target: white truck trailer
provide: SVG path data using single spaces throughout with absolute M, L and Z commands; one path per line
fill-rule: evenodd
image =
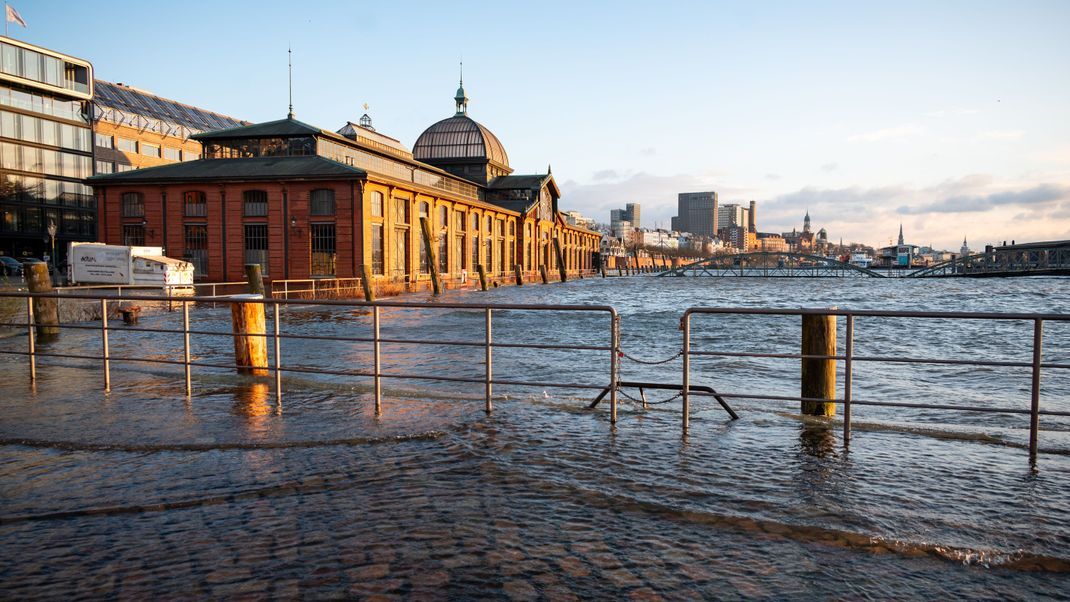
M 72 242 L 69 247 L 68 260 L 68 282 L 73 284 L 158 285 L 162 287 L 193 286 L 194 266 L 188 262 L 164 256 L 162 247 L 144 247 Z

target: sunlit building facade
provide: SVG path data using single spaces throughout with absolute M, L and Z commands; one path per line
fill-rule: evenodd
M 568 224 L 557 208 L 560 193 L 552 174 L 513 175 L 503 144 L 486 128 L 467 116 L 467 96 L 458 89 L 456 114 L 431 126 L 417 140 L 411 152 L 398 141 L 374 130 L 369 121 L 350 122 L 334 133 L 293 118 L 191 135 L 203 148 L 203 159 L 94 177 L 93 182 L 102 211 L 101 239 L 106 242 L 165 246 L 169 255 L 194 260 L 200 279 L 240 280 L 245 263 L 260 263 L 267 278 L 360 277 L 365 266 L 376 282 L 416 285 L 429 280 L 432 256 L 447 281 L 473 275 L 480 264 L 494 278 L 511 278 L 517 264 L 528 280 L 536 278 L 540 267 L 555 271 L 562 260 L 567 272 L 594 268 L 600 234 Z M 428 218 L 432 238 L 428 255 L 420 218 Z

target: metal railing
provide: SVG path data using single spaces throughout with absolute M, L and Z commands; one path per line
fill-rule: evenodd
M 590 305 L 561 305 L 377 302 L 326 300 L 269 299 L 189 296 L 184 297 L 0 292 L 0 298 L 25 298 L 27 317 L 24 324 L 6 323 L 0 325 L 26 329 L 27 351 L 0 349 L 0 354 L 28 357 L 31 382 L 37 380 L 37 358 L 57 358 L 101 361 L 105 392 L 111 389 L 111 363 L 119 362 L 177 365 L 183 366 L 186 396 L 192 396 L 191 370 L 195 368 L 247 369 L 251 366 L 191 361 L 191 335 L 234 337 L 239 333 L 192 329 L 190 319 L 190 306 L 196 303 L 261 304 L 272 314 L 273 330 L 262 334 L 240 333 L 245 337 L 264 337 L 272 341 L 273 365 L 258 368 L 274 374 L 275 395 L 280 411 L 282 400 L 282 373 L 293 373 L 372 378 L 374 383 L 375 412 L 382 412 L 382 378 L 482 384 L 484 388 L 485 408 L 488 413 L 492 410 L 493 385 L 598 390 L 611 388 L 610 421 L 617 421 L 617 389 L 619 340 L 619 316 L 613 307 Z M 608 384 L 593 384 L 518 380 L 495 378 L 493 370 L 493 353 L 496 348 L 517 348 L 609 353 Z M 554 344 L 527 342 L 498 342 L 493 339 L 492 323 L 495 312 L 531 312 L 604 313 L 610 317 L 607 345 Z M 102 320 L 99 326 L 80 324 L 57 324 L 59 329 L 100 330 L 101 355 L 43 352 L 38 349 L 34 311 L 35 299 L 72 299 L 99 301 L 101 305 Z M 483 341 L 445 340 L 381 337 L 380 329 L 383 308 L 414 310 L 470 310 L 484 312 Z M 424 374 L 382 371 L 382 344 L 426 346 L 483 347 L 484 374 L 482 378 L 442 374 Z M 308 306 L 369 308 L 371 312 L 370 336 L 335 336 L 283 333 L 283 306 Z M 324 369 L 284 365 L 281 353 L 283 340 L 303 340 L 370 343 L 373 349 L 372 370 Z M 109 326 L 107 303 L 117 301 L 166 302 L 182 308 L 182 329 L 146 328 L 127 325 L 119 327 Z M 139 357 L 115 357 L 110 353 L 109 336 L 114 331 L 182 334 L 183 350 L 181 359 L 166 359 Z
M 274 280 L 269 283 L 272 298 L 288 299 L 292 296 L 302 299 L 317 299 L 322 295 L 334 298 L 362 296 L 361 278 L 311 278 L 307 279 L 296 279 Z
M 1045 321 L 1068 322 L 1070 318 L 1068 314 L 953 312 L 892 311 L 823 309 L 696 308 L 686 310 L 681 320 L 683 335 L 682 359 L 682 426 L 685 436 L 689 428 L 690 400 L 691 395 L 707 395 L 691 387 L 691 357 L 736 357 L 809 360 L 834 360 L 843 362 L 843 397 L 834 399 L 820 399 L 796 396 L 739 393 L 718 391 L 719 395 L 726 398 L 827 403 L 840 404 L 843 408 L 843 445 L 848 448 L 851 435 L 851 408 L 855 405 L 1005 414 L 1026 414 L 1030 415 L 1029 455 L 1031 466 L 1037 463 L 1039 416 L 1070 416 L 1068 411 L 1040 410 L 1041 369 L 1070 369 L 1070 365 L 1042 361 L 1043 325 Z M 854 339 L 855 319 L 861 317 L 888 318 L 1023 321 L 1032 323 L 1032 361 L 999 361 L 881 356 L 859 356 L 854 354 Z M 999 367 L 1004 368 L 1027 368 L 1031 370 L 1030 407 L 1026 409 L 970 406 L 943 404 L 864 400 L 854 399 L 853 382 L 855 362 Z M 696 351 L 691 349 L 691 317 L 704 314 L 728 315 L 793 316 L 817 315 L 845 317 L 844 350 L 842 355 L 812 355 L 788 353 L 763 353 L 720 351 Z

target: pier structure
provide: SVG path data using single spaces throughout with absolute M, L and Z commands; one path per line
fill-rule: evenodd
M 802 278 L 825 277 L 863 277 L 884 278 L 884 275 L 876 271 L 825 257 L 793 252 L 755 252 L 742 254 L 721 255 L 673 267 L 660 273 L 659 276 L 746 277 L 789 277 Z

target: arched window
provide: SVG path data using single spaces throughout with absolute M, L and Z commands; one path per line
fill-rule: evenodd
M 439 217 L 439 226 L 442 230 L 448 228 L 449 208 L 445 206 L 440 206 L 438 211 Z
M 428 244 L 432 241 L 428 241 L 421 223 L 420 228 L 419 261 L 419 268 L 420 272 L 425 274 L 430 273 L 430 259 L 428 253 Z M 418 206 L 418 211 L 420 219 L 429 217 L 429 204 L 426 202 L 420 202 Z
M 268 196 L 266 191 L 260 190 L 247 190 L 243 192 L 243 215 L 247 217 L 265 217 L 268 213 Z
M 144 198 L 142 193 L 138 192 L 126 192 L 121 195 L 121 211 L 123 217 L 144 217 Z
M 317 216 L 330 216 L 335 214 L 335 194 L 334 190 L 328 189 L 315 189 L 310 194 L 310 215 Z
M 384 195 L 378 191 L 373 191 L 371 194 L 371 213 L 372 217 L 384 217 Z
M 455 231 L 459 233 L 466 231 L 466 222 L 465 217 L 463 212 L 457 209 L 454 213 Z
M 480 229 L 480 216 L 477 214 L 472 214 L 471 219 L 472 229 L 473 233 L 478 234 Z
M 189 217 L 207 217 L 207 210 L 206 193 L 199 191 L 189 191 L 184 193 L 184 216 Z
M 419 217 L 423 218 L 424 217 L 429 217 L 429 204 L 426 202 L 420 202 L 419 205 Z

